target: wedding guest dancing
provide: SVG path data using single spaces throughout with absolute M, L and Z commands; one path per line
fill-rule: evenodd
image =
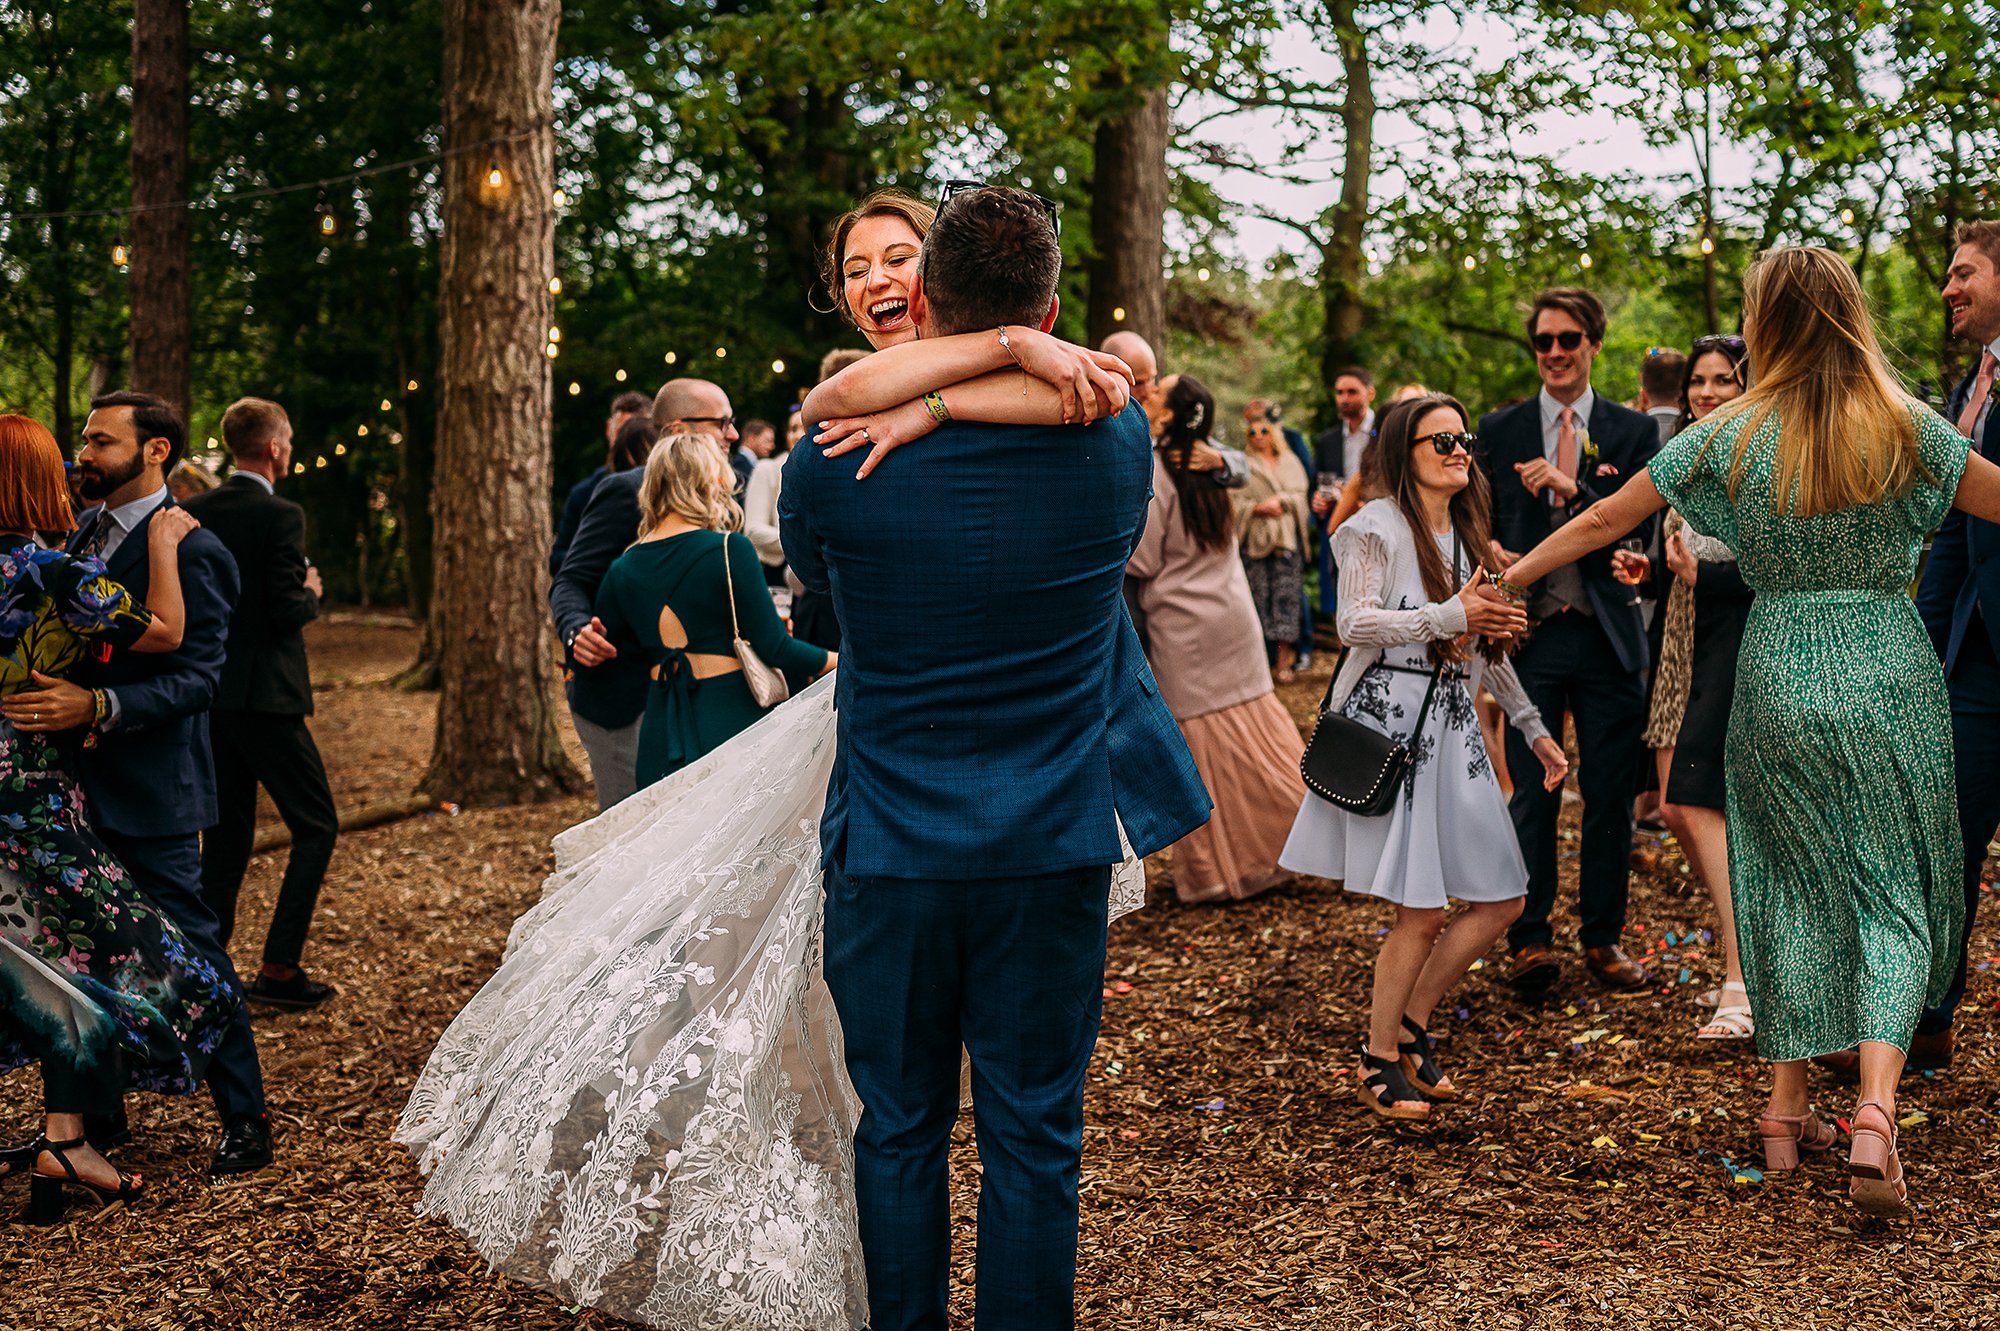
M 1588 970 L 1607 987 L 1632 990 L 1649 983 L 1648 972 L 1619 945 L 1626 922 L 1634 791 L 1638 783 L 1648 650 L 1642 613 L 1632 587 L 1616 575 L 1611 556 L 1595 555 L 1542 581 L 1528 609 L 1535 630 L 1513 661 L 1522 685 L 1559 742 L 1566 717 L 1575 726 L 1583 811 L 1579 856 L 1579 936 Z M 1543 388 L 1535 397 L 1480 419 L 1481 462 L 1492 490 L 1494 536 L 1504 561 L 1560 528 L 1598 499 L 1615 493 L 1643 468 L 1658 447 L 1658 429 L 1649 418 L 1595 394 L 1589 378 L 1606 331 L 1606 311 L 1594 293 L 1577 288 L 1552 288 L 1537 295 L 1526 324 Z M 1513 788 L 1510 811 L 1529 874 L 1527 905 L 1509 932 L 1512 982 L 1529 994 L 1544 991 L 1561 971 L 1549 918 L 1557 896 L 1560 793 L 1543 787 L 1539 761 L 1517 732 L 1506 743 Z
M 1245 453 L 1251 470 L 1246 485 L 1233 494 L 1234 514 L 1241 554 L 1277 683 L 1289 683 L 1295 676 L 1302 609 L 1303 558 L 1310 544 L 1309 494 L 1312 484 L 1307 468 L 1292 451 L 1279 428 L 1261 409 L 1253 418 L 1246 407 Z
M 1527 878 L 1472 703 L 1482 685 L 1493 692 L 1543 768 L 1543 789 L 1559 789 L 1568 766 L 1503 654 L 1503 643 L 1527 625 L 1525 611 L 1481 598 L 1482 556 L 1490 539 L 1487 484 L 1471 458 L 1477 442 L 1456 399 L 1429 395 L 1395 404 L 1384 413 L 1377 432 L 1387 496 L 1368 503 L 1336 532 L 1334 552 L 1343 587 L 1337 624 L 1346 651 L 1321 705 L 1407 743 L 1414 756 L 1401 796 L 1388 814 L 1364 817 L 1307 793 L 1279 862 L 1287 869 L 1342 881 L 1347 889 L 1393 902 L 1397 915 L 1377 958 L 1369 1026 L 1355 1073 L 1357 1094 L 1372 1114 L 1391 1119 L 1426 1119 L 1433 1101 L 1456 1100 L 1459 1091 L 1437 1064 L 1428 1030 L 1434 1008 L 1520 914 Z M 1444 915 L 1452 898 L 1466 906 L 1447 928 Z
M 1747 394 L 1678 436 L 1640 476 L 1518 561 L 1503 592 L 1525 599 L 1519 587 L 1619 538 L 1671 501 L 1696 530 L 1726 541 L 1755 595 L 1739 659 L 1726 774 L 1731 880 L 1740 937 L 1757 940 L 1742 956 L 1760 1055 L 1773 1063 L 1772 1098 L 1759 1126 L 1768 1170 L 1793 1169 L 1803 1152 L 1829 1150 L 1839 1135 L 1808 1103 L 1808 1058 L 1858 1046 L 1861 1091 L 1851 1122 L 1850 1195 L 1864 1211 L 1895 1215 L 1907 1204 L 1896 1124 L 1896 1085 L 1919 1014 L 1949 992 L 1964 915 L 1944 673 L 1907 591 L 1924 538 L 1954 508 L 1987 521 L 2000 520 L 2000 468 L 1969 452 L 1966 438 L 1903 391 L 1883 357 L 1865 297 L 1844 258 L 1818 246 L 1770 251 L 1745 276 L 1744 337 L 1759 380 Z
M 196 524 L 180 510 L 167 510 L 149 524 L 145 543 L 149 573 L 146 605 L 103 575 L 102 565 L 50 547 L 73 526 L 61 452 L 47 428 L 24 416 L 0 416 L 0 656 L 0 766 L 11 775 L 0 787 L 0 1071 L 37 1062 L 44 1087 L 45 1129 L 34 1142 L 0 1151 L 0 1177 L 31 1172 L 30 1222 L 45 1225 L 59 1221 L 71 1191 L 92 1197 L 99 1207 L 139 1197 L 145 1181 L 119 1172 L 98 1151 L 112 1140 L 89 1141 L 83 1116 L 110 1117 L 126 1087 L 179 1094 L 192 1092 L 242 1000 L 234 985 L 191 948 L 90 829 L 65 754 L 63 728 L 37 704 L 16 702 L 27 691 L 65 676 L 92 651 L 166 653 L 179 647 L 184 621 L 177 548 Z
M 1134 591 L 1148 631 L 1148 654 L 1163 698 L 1179 725 L 1215 807 L 1209 821 L 1174 845 L 1175 888 L 1182 902 L 1223 901 L 1251 897 L 1285 879 L 1277 859 L 1304 788 L 1298 771 L 1302 746 L 1297 726 L 1277 698 L 1264 659 L 1263 637 L 1235 540 L 1230 498 L 1208 475 L 1189 469 L 1190 452 L 1206 442 L 1215 420 L 1213 399 L 1201 382 L 1183 374 L 1161 379 L 1146 411 L 1156 441 L 1152 489 L 1143 535 L 1126 567 L 1127 587 Z

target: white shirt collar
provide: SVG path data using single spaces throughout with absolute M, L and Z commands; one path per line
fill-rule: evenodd
M 1552 397 L 1545 386 L 1539 393 L 1542 424 L 1545 433 L 1556 429 L 1564 405 Z M 1585 428 L 1594 408 L 1594 390 L 1587 385 L 1584 392 L 1573 405 L 1579 428 Z
M 245 470 L 238 470 L 232 475 L 251 479 L 263 488 L 267 494 L 275 494 L 274 486 L 270 479 L 257 472 Z
M 1988 344 L 1985 350 L 1995 355 L 1996 359 L 2000 359 L 2000 338 L 1996 338 L 1994 341 Z
M 1357 436 L 1366 436 L 1372 434 L 1376 423 L 1376 411 L 1371 407 L 1365 414 L 1359 427 L 1353 428 L 1348 428 L 1344 417 L 1342 421 L 1342 427 L 1345 434 L 1350 437 Z
M 117 524 L 121 531 L 128 534 L 149 514 L 170 499 L 170 493 L 163 486 L 158 490 L 122 505 L 106 509 L 105 516 Z

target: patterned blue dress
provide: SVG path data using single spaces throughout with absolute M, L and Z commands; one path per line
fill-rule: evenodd
M 50 1059 L 88 1070 L 115 1051 L 128 1088 L 182 1094 L 194 1090 L 241 997 L 239 991 L 187 947 L 178 930 L 153 907 L 87 825 L 82 794 L 70 770 L 67 738 L 24 733 L 0 717 L 0 1072 Z M 0 697 L 31 687 L 33 671 L 58 678 L 90 654 L 123 650 L 144 634 L 151 617 L 122 586 L 105 579 L 101 563 L 30 545 L 0 555 Z

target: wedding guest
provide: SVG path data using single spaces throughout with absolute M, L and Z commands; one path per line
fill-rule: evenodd
M 788 440 L 784 447 L 759 458 L 753 469 L 743 503 L 743 530 L 756 550 L 766 585 L 775 588 L 785 586 L 785 562 L 779 528 L 777 507 L 785 458 L 791 446 L 788 429 Z M 793 420 L 803 421 L 803 411 L 794 411 Z
M 1725 979 L 1713 996 L 1714 1016 L 1697 1030 L 1698 1039 L 1735 1040 L 1754 1037 L 1754 1020 L 1744 985 L 1729 882 L 1725 787 L 1725 749 L 1738 654 L 1753 596 L 1725 542 L 1687 530 L 1679 514 L 1669 511 L 1664 558 L 1675 579 L 1668 596 L 1645 741 L 1656 753 L 1662 815 L 1718 911 L 1713 944 L 1724 952 Z M 1682 425 L 1699 422 L 1744 391 L 1748 369 L 1743 340 L 1731 334 L 1699 338 L 1683 363 Z
M 1739 659 L 1726 774 L 1732 886 L 1739 936 L 1759 940 L 1741 958 L 1761 1056 L 1774 1064 L 1771 1102 L 1759 1126 L 1768 1170 L 1794 1168 L 1800 1152 L 1830 1149 L 1839 1133 L 1809 1105 L 1808 1058 L 1859 1046 L 1860 1101 L 1851 1119 L 1850 1196 L 1869 1213 L 1900 1214 L 1908 1197 L 1897 1145 L 1896 1086 L 1919 1014 L 1949 993 L 1963 927 L 1959 828 L 1954 816 L 1949 702 L 1942 670 L 1907 591 L 1926 535 L 1953 510 L 2000 522 L 2000 467 L 1969 451 L 1967 438 L 1904 392 L 1882 354 L 1865 296 L 1844 257 L 1817 246 L 1768 251 L 1745 275 L 1744 337 L 1758 380 L 1743 396 L 1677 437 L 1640 477 L 1518 561 L 1503 592 L 1615 540 L 1670 502 L 1696 529 L 1727 541 L 1756 595 Z
M 1683 427 L 1684 398 L 1681 390 L 1688 358 L 1674 348 L 1656 346 L 1648 349 L 1641 364 L 1639 405 L 1637 409 L 1652 419 L 1658 431 L 1660 443 L 1664 444 Z
M 1275 695 L 1264 659 L 1263 636 L 1238 551 L 1229 496 L 1206 475 L 1188 469 L 1189 452 L 1214 429 L 1214 402 L 1206 387 L 1188 375 L 1171 375 L 1159 381 L 1146 413 L 1156 441 L 1151 500 L 1142 534 L 1125 570 L 1151 634 L 1147 651 L 1162 697 L 1176 719 L 1215 807 L 1208 823 L 1187 835 L 1173 847 L 1176 893 L 1185 902 L 1220 901 L 1250 897 L 1285 879 L 1277 860 L 1303 789 L 1299 768 L 1302 746 L 1297 726 Z
M 184 503 L 192 497 L 212 491 L 219 483 L 215 474 L 205 465 L 192 459 L 183 459 L 167 478 L 167 488 L 171 496 L 178 502 Z
M 788 452 L 804 438 L 807 427 L 803 413 L 802 404 L 794 404 L 788 409 L 783 451 Z
M 66 754 L 70 729 L 25 697 L 70 674 L 89 653 L 170 652 L 179 646 L 185 620 L 177 547 L 196 524 L 174 508 L 149 522 L 144 547 L 149 573 L 146 604 L 104 576 L 101 564 L 52 549 L 73 526 L 61 453 L 50 431 L 29 417 L 0 415 L 0 661 L 0 766 L 11 775 L 0 786 L 0 1039 L 0 1074 L 36 1062 L 43 1082 L 44 1128 L 38 1140 L 0 1150 L 0 1178 L 32 1172 L 29 1220 L 40 1225 L 57 1221 L 69 1190 L 91 1195 L 100 1207 L 139 1196 L 145 1181 L 119 1173 L 98 1150 L 115 1145 L 114 1134 L 89 1134 L 83 1116 L 113 1117 L 125 1087 L 189 1094 L 200 1082 L 205 1063 L 241 1005 L 241 995 L 167 920 L 90 828 Z
M 1631 991 L 1650 982 L 1646 969 L 1619 946 L 1626 921 L 1633 811 L 1645 710 L 1643 674 L 1649 664 L 1644 622 L 1633 588 L 1614 572 L 1614 558 L 1599 553 L 1575 567 L 1560 568 L 1538 588 L 1528 612 L 1536 628 L 1513 661 L 1520 681 L 1559 741 L 1566 716 L 1575 726 L 1584 809 L 1579 854 L 1580 937 L 1588 970 L 1607 986 Z M 1493 535 L 1504 552 L 1525 550 L 1625 484 L 1658 449 L 1658 430 L 1647 418 L 1598 396 L 1590 386 L 1591 369 L 1606 332 L 1605 308 L 1593 293 L 1577 288 L 1551 288 L 1537 296 L 1526 323 L 1543 389 L 1533 398 L 1481 418 L 1482 464 L 1493 491 Z M 1512 982 L 1530 993 L 1546 989 L 1560 971 L 1550 919 L 1558 888 L 1557 822 L 1562 796 L 1541 786 L 1538 760 L 1516 734 L 1508 738 L 1512 817 L 1529 872 L 1528 903 L 1510 931 Z
M 1149 342 L 1135 331 L 1121 330 L 1109 334 L 1100 345 L 1100 350 L 1123 359 L 1133 372 L 1132 397 L 1148 408 L 1159 382 L 1160 369 L 1157 355 Z
M 596 620 L 602 634 L 638 659 L 651 678 L 637 746 L 636 782 L 640 789 L 694 761 L 758 720 L 766 709 L 755 700 L 732 642 L 746 640 L 764 663 L 783 672 L 795 691 L 835 665 L 833 654 L 789 637 L 771 602 L 752 543 L 738 532 L 743 516 L 730 496 L 731 474 L 727 459 L 708 436 L 686 432 L 666 435 L 648 458 L 639 497 L 642 530 L 636 542 L 613 562 L 598 588 Z
M 54 711 L 56 729 L 86 729 L 93 737 L 76 760 L 93 828 L 138 886 L 180 931 L 192 953 L 207 962 L 228 985 L 240 988 L 215 916 L 202 894 L 200 834 L 219 820 L 208 720 L 223 669 L 227 628 L 241 582 L 233 559 L 214 534 L 196 529 L 176 550 L 185 614 L 182 642 L 175 652 L 87 657 L 57 686 L 14 695 L 13 707 Z M 157 514 L 175 507 L 163 481 L 185 448 L 185 427 L 176 410 L 156 396 L 128 391 L 93 398 L 77 462 L 85 495 L 101 505 L 82 516 L 68 551 L 102 560 L 108 575 L 137 597 L 150 600 L 146 533 Z M 272 1143 L 258 1054 L 246 1011 L 239 1009 L 223 1032 L 205 1071 L 223 1131 L 209 1168 L 212 1176 L 254 1171 L 272 1162 Z M 92 1142 L 115 1140 L 127 1131 L 123 1109 L 86 1122 Z
M 590 498 L 599 482 L 606 476 L 620 470 L 614 456 L 619 432 L 628 421 L 649 415 L 651 402 L 643 393 L 628 391 L 617 395 L 606 421 L 607 461 L 570 489 L 558 522 L 549 560 L 550 574 L 556 573 L 574 537 Z
M 588 756 L 601 810 L 612 806 L 636 791 L 640 721 L 647 704 L 649 682 L 636 639 L 618 643 L 608 638 L 594 611 L 603 577 L 614 562 L 639 536 L 642 522 L 639 494 L 644 469 L 633 469 L 605 477 L 590 497 L 575 537 L 551 586 L 550 605 L 557 632 L 573 664 L 565 684 L 573 721 Z M 650 407 L 650 419 L 663 435 L 692 432 L 710 437 L 726 453 L 738 439 L 729 397 L 719 386 L 701 379 L 674 379 L 663 386 Z
M 1245 452 L 1251 469 L 1247 484 L 1232 494 L 1240 550 L 1267 646 L 1267 659 L 1275 661 L 1277 683 L 1289 683 L 1293 680 L 1302 580 L 1302 552 L 1307 547 L 1307 511 L 1310 482 L 1303 467 L 1283 443 L 1276 423 L 1260 418 L 1246 427 Z
M 1359 366 L 1349 366 L 1337 372 L 1333 381 L 1337 422 L 1316 440 L 1316 477 L 1310 510 L 1322 529 L 1320 540 L 1315 541 L 1319 574 L 1320 614 L 1334 616 L 1337 604 L 1337 573 L 1331 551 L 1331 537 L 1337 526 L 1374 495 L 1356 494 L 1336 521 L 1333 514 L 1348 501 L 1346 491 L 1362 478 L 1362 456 L 1376 428 L 1375 385 L 1371 371 Z
M 1950 986 L 1920 1017 L 1909 1050 L 1909 1066 L 1921 1071 L 1948 1068 L 1954 1053 L 1953 1019 L 1965 991 L 1968 949 L 1987 849 L 2000 825 L 2000 665 L 2000 572 L 1987 556 L 2000 531 L 1984 519 L 1954 511 L 1937 531 L 1916 602 L 1945 670 L 1951 706 L 1958 821 L 1963 851 L 1964 926 L 1957 942 Z M 2000 458 L 2000 426 L 1993 424 L 1992 388 L 2000 345 L 2000 221 L 1980 220 L 1960 225 L 1943 296 L 1954 334 L 1980 345 L 1980 357 L 1951 393 L 1946 413 L 1983 459 Z
M 253 1003 L 305 1011 L 332 997 L 334 989 L 307 976 L 301 966 L 302 953 L 337 835 L 339 823 L 324 766 L 306 720 L 313 712 L 313 695 L 302 628 L 320 614 L 320 578 L 306 556 L 304 510 L 275 494 L 275 485 L 290 474 L 293 430 L 283 406 L 265 399 L 244 398 L 231 405 L 222 417 L 222 435 L 233 456 L 234 474 L 220 488 L 190 501 L 187 510 L 223 543 L 244 575 L 243 588 L 231 617 L 222 672 L 210 718 L 219 818 L 203 835 L 202 892 L 226 946 L 234 932 L 237 902 L 253 849 L 259 785 L 264 788 L 292 837 L 282 884 L 264 943 L 261 970 L 246 992 Z
M 1335 553 L 1344 583 L 1337 626 L 1347 651 L 1322 705 L 1407 744 L 1415 757 L 1393 810 L 1378 817 L 1350 813 L 1311 793 L 1304 797 L 1279 863 L 1288 869 L 1342 881 L 1346 889 L 1394 902 L 1397 913 L 1377 958 L 1369 1026 L 1355 1077 L 1358 1097 L 1373 1114 L 1390 1119 L 1425 1119 L 1433 1102 L 1457 1099 L 1458 1090 L 1437 1064 L 1428 1030 L 1433 1010 L 1520 913 L 1528 878 L 1474 713 L 1473 700 L 1482 684 L 1495 694 L 1542 768 L 1543 789 L 1558 790 L 1568 766 L 1503 654 L 1504 641 L 1526 627 L 1525 612 L 1480 597 L 1489 532 L 1486 478 L 1474 464 L 1465 410 L 1455 399 L 1435 394 L 1392 405 L 1378 430 L 1388 495 L 1367 504 L 1335 534 Z M 1447 929 L 1444 916 L 1452 898 L 1466 906 Z
M 1307 496 L 1299 546 L 1300 576 L 1299 615 L 1295 625 L 1296 633 L 1290 642 L 1292 671 L 1307 669 L 1311 665 L 1313 642 L 1311 605 L 1303 590 L 1304 565 L 1317 542 L 1316 524 L 1310 511 L 1310 496 L 1316 485 L 1316 467 L 1312 451 L 1301 433 L 1283 425 L 1281 407 L 1261 397 L 1250 399 L 1244 409 L 1245 436 L 1266 423 L 1275 430 L 1277 439 L 1297 462 L 1305 477 Z

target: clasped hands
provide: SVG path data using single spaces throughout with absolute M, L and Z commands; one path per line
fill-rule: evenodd
M 1530 461 L 1515 464 L 1515 469 L 1528 493 L 1538 495 L 1545 490 L 1552 490 L 1567 503 L 1574 500 L 1580 491 L 1579 482 L 1545 459 L 1537 458 Z

